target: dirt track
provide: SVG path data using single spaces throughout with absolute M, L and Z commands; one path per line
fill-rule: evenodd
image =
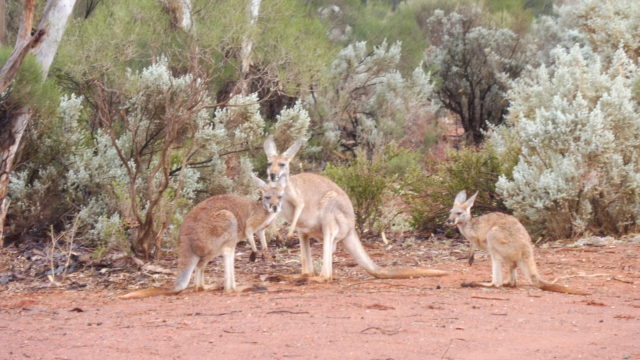
M 401 247 L 367 249 L 378 263 L 388 265 L 399 264 L 422 265 L 451 271 L 451 275 L 443 278 L 392 280 L 373 280 L 354 265 L 347 255 L 339 251 L 336 258 L 336 280 L 330 284 L 296 284 L 285 282 L 259 282 L 272 272 L 296 272 L 295 249 L 279 259 L 286 267 L 267 264 L 246 265 L 246 254 L 240 252 L 236 267 L 240 282 L 264 285 L 263 291 L 226 295 L 219 292 L 197 293 L 190 291 L 177 296 L 130 300 L 117 299 L 126 289 L 88 287 L 84 290 L 27 289 L 4 291 L 0 299 L 0 359 L 284 359 L 288 358 L 311 359 L 640 359 L 640 242 L 617 243 L 604 246 L 537 250 L 537 260 L 541 273 L 549 279 L 559 277 L 560 283 L 591 292 L 588 297 L 544 292 L 524 284 L 516 289 L 460 288 L 461 281 L 489 279 L 490 264 L 486 254 L 480 254 L 471 268 L 462 257 L 463 251 L 451 251 L 429 244 L 407 250 Z M 206 274 L 220 276 L 220 265 L 217 261 Z M 314 254 L 319 255 L 320 245 L 314 245 Z M 427 257 L 416 261 L 416 254 Z M 170 281 L 168 276 L 155 281 Z

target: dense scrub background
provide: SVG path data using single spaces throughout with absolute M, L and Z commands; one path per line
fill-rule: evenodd
M 154 256 L 173 248 L 182 217 L 197 201 L 226 191 L 254 196 L 249 180 L 251 171 L 263 175 L 266 162 L 260 145 L 269 133 L 283 149 L 296 139 L 307 140 L 291 170 L 323 172 L 346 189 L 355 205 L 360 232 L 440 231 L 453 197 L 460 190 L 481 191 L 476 211 L 506 210 L 519 217 L 539 240 L 594 234 L 618 234 L 637 231 L 640 223 L 640 37 L 640 4 L 636 1 L 528 1 L 520 0 L 466 1 L 410 0 L 274 1 L 262 3 L 257 21 L 251 21 L 249 0 L 192 1 L 193 30 L 185 32 L 176 25 L 169 0 L 109 1 L 79 0 L 46 83 L 39 80 L 37 67 L 27 60 L 13 86 L 1 96 L 0 126 L 18 104 L 28 102 L 35 114 L 12 174 L 5 245 L 29 238 L 73 238 L 76 244 L 93 248 L 97 257 L 114 248 Z M 20 1 L 7 1 L 2 44 L 12 44 L 19 25 Z M 247 41 L 252 43 L 250 63 L 245 61 Z M 3 47 L 0 62 L 4 62 L 11 50 Z

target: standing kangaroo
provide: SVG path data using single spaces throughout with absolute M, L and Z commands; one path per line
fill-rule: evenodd
M 232 195 L 219 195 L 211 197 L 199 203 L 187 214 L 180 228 L 179 243 L 179 274 L 172 289 L 155 288 L 136 291 L 122 296 L 123 299 L 140 298 L 157 295 L 170 295 L 180 293 L 188 286 L 192 274 L 195 269 L 195 289 L 207 289 L 211 287 L 204 284 L 204 269 L 206 264 L 214 258 L 222 254 L 224 265 L 224 292 L 236 291 L 234 266 L 235 248 L 237 243 L 243 239 L 247 239 L 255 251 L 255 245 L 253 234 L 257 232 L 262 242 L 264 229 L 272 222 L 280 211 L 286 183 L 283 181 L 267 184 L 254 175 L 253 180 L 260 187 L 261 199 L 257 201 L 244 197 Z
M 272 181 L 287 181 L 282 207 L 282 216 L 290 225 L 287 236 L 292 237 L 296 228 L 299 232 L 300 240 L 302 276 L 314 276 L 314 271 L 310 243 L 310 237 L 323 241 L 323 261 L 319 281 L 331 281 L 333 272 L 332 267 L 333 254 L 339 241 L 343 240 L 346 249 L 369 274 L 377 278 L 404 278 L 426 276 L 440 276 L 447 275 L 444 271 L 420 268 L 384 268 L 374 263 L 365 250 L 355 229 L 355 216 L 353 206 L 347 195 L 337 184 L 322 176 L 310 172 L 289 176 L 289 163 L 303 144 L 298 141 L 280 155 L 273 140 L 270 136 L 263 145 L 268 159 L 267 176 Z
M 456 226 L 465 238 L 471 242 L 472 250 L 477 248 L 488 251 L 492 265 L 492 283 L 474 283 L 474 284 L 487 287 L 499 287 L 505 285 L 515 287 L 517 275 L 515 268 L 519 267 L 523 274 L 531 281 L 533 285 L 543 290 L 578 295 L 589 295 L 587 293 L 543 280 L 540 276 L 534 259 L 533 248 L 530 236 L 524 226 L 513 216 L 497 212 L 490 213 L 472 219 L 470 210 L 474 203 L 478 192 L 468 199 L 466 197 L 466 191 L 462 190 L 456 196 L 446 224 Z M 506 285 L 502 280 L 502 265 L 505 261 L 510 271 L 510 279 Z

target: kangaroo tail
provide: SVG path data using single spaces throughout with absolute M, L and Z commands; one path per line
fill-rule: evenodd
M 181 270 L 176 279 L 173 290 L 176 294 L 177 293 L 185 289 L 188 285 L 192 274 L 194 270 L 200 259 L 197 255 L 193 254 L 189 251 L 190 252 L 181 254 L 180 262 L 181 264 Z
M 568 294 L 579 295 L 590 295 L 590 293 L 575 289 L 562 285 L 545 281 L 539 278 L 533 281 L 534 285 L 542 290 L 546 291 L 562 293 Z
M 139 290 L 132 292 L 128 293 L 119 297 L 121 299 L 138 299 L 156 296 L 165 295 L 173 295 L 179 293 L 173 290 L 165 288 L 150 288 L 148 289 Z
M 181 256 L 179 260 L 181 270 L 175 281 L 173 289 L 161 288 L 153 288 L 140 290 L 125 294 L 119 297 L 121 299 L 137 299 L 163 295 L 174 295 L 179 293 L 185 289 L 188 285 L 193 272 L 200 259 L 199 257 L 192 253 L 188 246 L 183 246 L 181 249 Z
M 536 264 L 532 253 L 529 253 L 529 256 L 521 263 L 519 265 L 521 269 L 525 274 L 526 276 L 530 278 L 533 285 L 545 291 L 555 292 L 568 294 L 581 295 L 589 295 L 589 293 L 567 287 L 566 286 L 546 281 L 541 278 L 538 272 Z
M 347 250 L 354 258 L 359 265 L 365 269 L 365 271 L 374 277 L 382 279 L 395 279 L 430 276 L 443 276 L 448 274 L 447 272 L 439 270 L 420 268 L 383 268 L 373 262 L 373 261 L 367 253 L 355 231 L 351 231 L 351 233 L 344 239 L 344 243 Z
M 375 272 L 366 271 L 376 278 L 385 279 L 400 279 L 404 278 L 425 277 L 438 277 L 448 275 L 448 272 L 440 270 L 424 268 L 380 268 Z

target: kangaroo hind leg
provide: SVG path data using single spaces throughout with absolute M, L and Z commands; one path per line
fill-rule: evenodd
M 312 253 L 309 236 L 306 234 L 300 234 L 300 245 L 301 267 L 302 267 L 301 272 L 302 276 L 305 277 L 314 276 L 315 274 L 313 263 Z
M 223 259 L 224 265 L 224 292 L 231 292 L 236 291 L 236 285 L 234 264 L 235 260 L 235 247 L 225 246 L 222 250 Z
M 517 273 L 518 263 L 516 262 L 510 262 L 509 265 L 508 263 L 509 267 L 510 275 L 509 282 L 503 284 L 504 286 L 513 287 L 515 288 L 517 285 Z
M 320 276 L 320 281 L 332 281 L 333 266 L 333 255 L 336 248 L 336 243 L 338 240 L 336 237 L 338 234 L 339 229 L 335 221 L 330 221 L 323 225 L 323 258 L 321 271 Z

